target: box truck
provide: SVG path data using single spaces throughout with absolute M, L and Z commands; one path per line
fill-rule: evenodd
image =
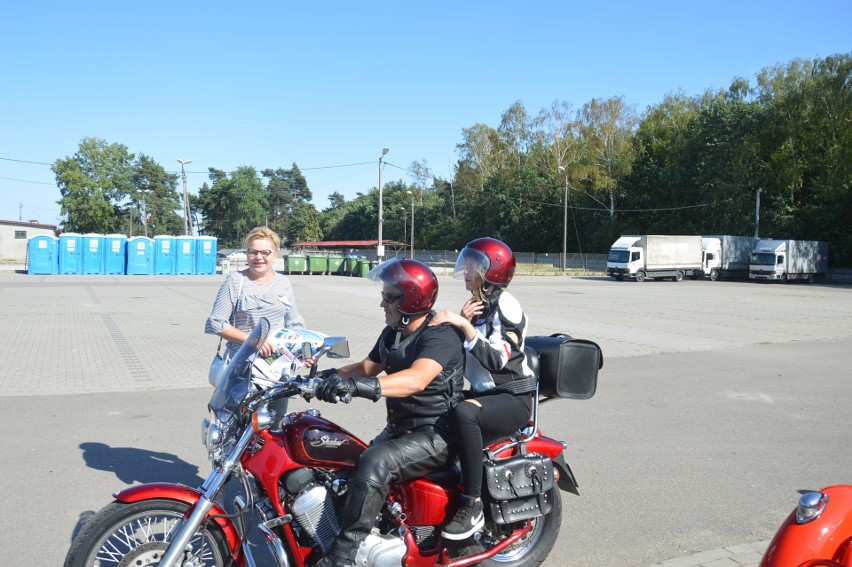
M 757 280 L 771 280 L 784 282 L 799 279 L 812 283 L 816 277 L 826 275 L 828 268 L 828 242 L 816 241 L 762 239 L 756 243 L 750 257 L 749 278 Z
M 749 274 L 750 255 L 759 238 L 745 236 L 716 235 L 702 237 L 702 272 L 714 282 L 722 278 L 733 278 L 738 277 L 747 278 Z
M 686 276 L 701 274 L 701 263 L 702 257 L 701 236 L 651 235 L 642 236 L 622 236 L 611 247 L 607 262 L 607 275 L 620 281 L 626 278 L 634 278 L 640 282 L 648 278 L 670 278 L 675 281 L 680 281 Z

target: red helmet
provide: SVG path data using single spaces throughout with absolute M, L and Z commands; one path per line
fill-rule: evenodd
M 436 300 L 438 292 L 438 281 L 432 270 L 420 261 L 412 259 L 391 259 L 380 264 L 371 270 L 367 277 L 374 281 L 382 281 L 394 286 L 402 292 L 403 297 L 398 306 L 399 312 L 405 315 L 415 315 L 427 312 L 431 309 Z
M 509 247 L 502 241 L 488 237 L 484 237 L 472 241 L 466 245 L 459 255 L 453 274 L 455 278 L 463 277 L 465 270 L 471 267 L 481 276 L 486 283 L 501 286 L 507 286 L 511 281 L 515 271 L 516 263 L 514 255 Z

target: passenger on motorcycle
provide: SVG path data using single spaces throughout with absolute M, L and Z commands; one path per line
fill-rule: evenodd
M 472 391 L 463 404 L 458 404 L 450 413 L 452 432 L 458 448 L 463 486 L 463 492 L 456 515 L 443 529 L 442 536 L 453 541 L 466 539 L 482 528 L 484 522 L 483 505 L 480 497 L 483 472 L 483 445 L 503 436 L 509 435 L 526 425 L 530 419 L 535 382 L 533 371 L 527 364 L 524 349 L 527 321 L 519 302 L 505 289 L 513 278 L 516 262 L 511 249 L 502 241 L 492 238 L 479 238 L 467 244 L 459 256 L 454 272 L 454 278 L 463 278 L 472 296 L 463 306 L 460 314 L 444 310 L 431 319 L 430 326 L 448 322 L 465 333 L 466 373 Z
M 334 403 L 345 396 L 363 397 L 376 401 L 382 396 L 386 397 L 387 425 L 361 456 L 349 480 L 349 489 L 338 536 L 329 554 L 316 565 L 337 567 L 353 565 L 358 546 L 371 529 L 388 493 L 390 483 L 417 478 L 449 462 L 453 451 L 446 413 L 461 400 L 465 359 L 460 331 L 449 325 L 429 326 L 438 290 L 438 281 L 431 269 L 415 259 L 393 259 L 380 264 L 368 274 L 369 279 L 382 282 L 381 302 L 386 324 L 370 354 L 363 361 L 340 368 L 325 371 L 326 379 L 317 387 L 316 394 L 320 400 Z

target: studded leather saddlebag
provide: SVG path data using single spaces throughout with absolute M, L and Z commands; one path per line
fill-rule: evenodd
M 554 472 L 551 460 L 545 456 L 531 453 L 502 459 L 487 459 L 484 464 L 484 474 L 486 481 L 488 495 L 487 499 L 492 519 L 498 524 L 508 524 L 540 516 L 549 513 L 553 505 Z

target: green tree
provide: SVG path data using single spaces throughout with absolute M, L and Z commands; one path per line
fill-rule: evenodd
M 131 188 L 129 196 L 130 206 L 137 210 L 142 211 L 147 217 L 145 230 L 151 235 L 158 234 L 183 234 L 183 218 L 176 213 L 182 206 L 181 199 L 177 189 L 179 175 L 167 172 L 161 165 L 145 154 L 140 154 L 135 161 L 132 168 L 130 180 Z
M 312 194 L 304 177 L 295 162 L 290 169 L 279 168 L 274 170 L 266 169 L 262 171 L 263 177 L 267 178 L 267 187 L 269 206 L 269 226 L 288 242 L 299 240 L 307 240 L 304 236 L 306 230 L 312 234 L 316 235 L 320 225 L 312 226 L 317 217 L 316 210 L 312 206 L 308 209 L 304 206 L 312 200 Z M 301 214 L 307 214 L 310 218 L 297 218 Z M 311 229 L 305 228 L 312 225 Z
M 209 177 L 213 185 L 205 183 L 199 191 L 199 207 L 203 215 L 207 234 L 215 236 L 226 245 L 239 246 L 247 232 L 257 226 L 265 226 L 269 216 L 267 192 L 254 167 L 242 166 L 230 174 L 210 167 Z
M 585 140 L 585 155 L 584 186 L 590 197 L 597 201 L 609 211 L 610 218 L 614 220 L 618 203 L 624 195 L 623 179 L 631 172 L 633 160 L 632 138 L 638 119 L 633 108 L 625 103 L 623 97 L 615 97 L 604 100 L 594 99 L 584 105 L 580 115 L 580 127 Z
M 56 160 L 51 168 L 54 173 L 61 197 L 57 203 L 61 205 L 61 213 L 65 218 L 62 222 L 63 230 L 77 232 L 111 233 L 123 231 L 123 219 L 129 211 L 119 204 L 129 197 L 132 186 L 131 181 L 133 156 L 123 144 L 110 144 L 100 138 L 86 137 L 81 142 L 77 152 L 72 156 Z

